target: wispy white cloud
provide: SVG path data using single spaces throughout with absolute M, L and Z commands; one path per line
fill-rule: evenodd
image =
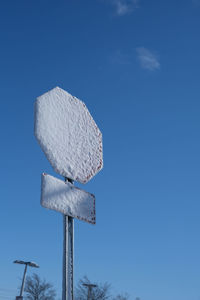
M 136 49 L 138 57 L 138 59 L 142 68 L 145 69 L 152 71 L 160 69 L 160 64 L 159 59 L 157 55 L 146 48 L 142 47 L 140 47 Z
M 114 6 L 115 7 L 115 11 L 116 15 L 121 16 L 131 13 L 135 8 L 137 8 L 139 1 L 140 0 L 111 0 L 111 2 Z

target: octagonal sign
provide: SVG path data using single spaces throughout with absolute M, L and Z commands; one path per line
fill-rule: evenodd
M 102 135 L 100 131 L 85 105 L 84 103 L 59 87 L 57 87 L 37 98 L 35 105 L 35 136 L 39 143 L 47 158 L 56 172 L 65 177 L 84 183 L 88 182 L 103 167 L 102 148 Z

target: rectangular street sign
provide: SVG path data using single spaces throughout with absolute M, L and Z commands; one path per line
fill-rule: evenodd
M 76 187 L 71 183 L 67 181 L 65 182 L 61 180 L 47 174 L 43 173 L 42 178 L 41 205 L 46 208 L 58 211 L 65 215 L 72 217 L 94 224 L 96 223 L 95 204 L 95 196 Z

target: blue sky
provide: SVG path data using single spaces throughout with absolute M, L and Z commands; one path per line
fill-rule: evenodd
M 61 293 L 62 235 L 62 216 L 58 213 L 46 210 L 40 206 L 40 175 L 43 171 L 56 176 L 33 136 L 33 106 L 36 97 L 58 85 L 85 102 L 103 134 L 104 156 L 104 169 L 83 188 L 97 196 L 97 225 L 94 226 L 75 220 L 75 281 L 86 274 L 94 282 L 110 282 L 113 288 L 111 293 L 127 292 L 132 300 L 139 296 L 143 300 L 200 300 L 200 243 L 199 236 L 200 220 L 199 216 L 200 206 L 200 143 L 199 139 L 200 125 L 199 119 L 200 111 L 200 0 L 171 1 L 121 0 L 40 0 L 13 1 L 7 0 L 0 3 L 0 96 L 1 154 L 0 267 L 0 300 L 14 299 L 23 271 L 21 266 L 11 264 L 14 259 L 34 260 L 42 267 L 36 272 L 55 284 L 59 297 Z

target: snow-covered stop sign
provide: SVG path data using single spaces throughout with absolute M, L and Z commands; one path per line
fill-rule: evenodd
M 82 183 L 86 183 L 101 170 L 103 165 L 102 150 L 102 134 L 90 114 L 84 103 L 59 87 L 57 87 L 37 98 L 35 105 L 35 136 L 39 143 L 47 158 L 56 172 L 63 176 Z

